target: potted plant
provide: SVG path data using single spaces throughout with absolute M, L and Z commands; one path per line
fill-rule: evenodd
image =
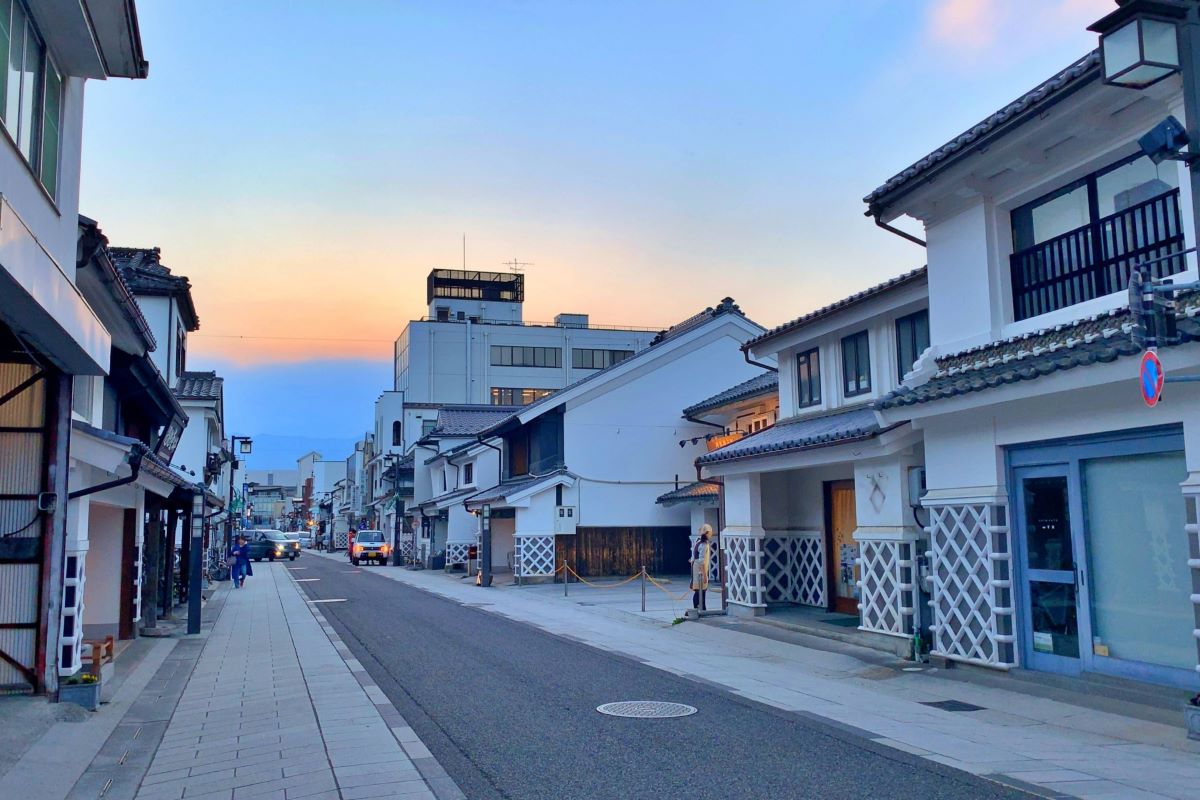
M 1189 739 L 1200 740 L 1200 693 L 1191 698 L 1185 708 L 1185 716 L 1187 735 Z
M 60 682 L 59 689 L 59 701 L 75 703 L 91 711 L 98 710 L 100 703 L 101 682 L 95 674 L 88 672 L 83 672 L 69 677 Z

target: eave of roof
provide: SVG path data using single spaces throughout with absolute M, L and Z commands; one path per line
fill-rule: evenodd
M 545 475 L 505 481 L 471 495 L 464 502 L 468 507 L 488 504 L 508 502 L 510 498 L 527 491 L 535 490 L 542 486 L 559 482 L 567 478 L 572 484 L 577 477 L 564 468 Z
M 743 346 L 743 350 L 747 350 L 767 341 L 793 332 L 810 324 L 894 290 L 925 280 L 927 275 L 927 266 L 921 266 L 808 313 L 774 328 L 746 342 Z
M 1087 318 L 972 348 L 937 359 L 937 370 L 925 383 L 915 386 L 901 386 L 876 401 L 874 405 L 881 410 L 910 406 L 975 393 L 1002 386 L 1036 379 L 1057 372 L 1140 354 L 1143 349 L 1133 342 L 1130 333 L 1132 323 L 1126 307 Z M 1179 330 L 1185 341 L 1200 341 L 1200 293 L 1189 293 L 1178 298 Z
M 749 399 L 774 395 L 778 389 L 778 373 L 768 371 L 723 391 L 684 409 L 682 413 L 684 417 L 691 417 Z
M 696 463 L 702 465 L 829 446 L 873 438 L 883 432 L 872 407 L 862 406 L 819 416 L 792 417 L 697 458 Z
M 952 165 L 965 155 L 978 149 L 1045 111 L 1053 105 L 1100 77 L 1100 56 L 1098 50 L 1089 53 L 1028 92 L 1019 97 L 895 175 L 863 198 L 869 209 L 867 214 L 878 215 L 901 195 L 915 188 L 916 182 Z
M 656 498 L 656 503 L 669 507 L 675 505 L 685 503 L 694 503 L 709 504 L 717 502 L 719 495 L 719 487 L 713 483 L 703 482 L 694 482 L 664 494 Z

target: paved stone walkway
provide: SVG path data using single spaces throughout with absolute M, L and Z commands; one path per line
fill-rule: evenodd
M 243 589 L 227 591 L 226 602 L 136 795 L 139 800 L 237 800 L 241 798 L 363 798 L 384 797 L 453 799 L 464 797 L 320 616 L 318 608 L 305 601 L 283 564 L 262 564 Z
M 1200 796 L 1200 742 L 1186 740 L 1182 724 L 1166 725 L 1025 693 L 956 679 L 932 667 L 905 673 L 886 657 L 823 639 L 809 647 L 748 634 L 719 623 L 671 625 L 670 620 L 682 613 L 660 600 L 640 615 L 637 586 L 609 591 L 571 585 L 569 598 L 562 598 L 562 587 L 520 587 L 500 585 L 486 591 L 435 571 L 412 571 L 390 567 L 363 567 L 367 571 L 464 603 L 479 604 L 486 598 L 486 610 L 598 648 L 634 657 L 651 666 L 717 686 L 779 709 L 821 719 L 846 732 L 962 770 L 1037 789 L 1049 797 L 1194 800 Z M 953 711 L 927 705 L 950 700 L 982 707 L 974 711 Z

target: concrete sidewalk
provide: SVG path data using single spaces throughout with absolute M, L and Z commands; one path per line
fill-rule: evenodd
M 603 589 L 571 585 L 569 598 L 562 597 L 562 586 L 518 587 L 504 584 L 485 590 L 443 574 L 384 567 L 363 567 L 368 571 L 462 603 L 487 604 L 484 609 L 605 650 L 624 654 L 668 672 L 714 684 L 751 699 L 806 716 L 818 716 L 844 730 L 945 765 L 1037 789 L 1043 796 L 1091 798 L 1196 798 L 1200 784 L 1200 743 L 1187 740 L 1181 723 L 1169 725 L 1037 696 L 1023 691 L 967 680 L 926 665 L 918 667 L 869 651 L 822 640 L 805 646 L 746 633 L 729 624 L 670 624 L 683 602 L 664 597 L 640 613 L 640 588 Z
M 305 600 L 291 575 L 303 577 L 302 565 L 260 564 L 243 589 L 222 589 L 222 611 L 205 639 L 181 639 L 180 644 L 204 645 L 188 675 L 180 675 L 173 697 L 164 697 L 161 687 L 147 689 L 67 796 L 74 798 L 189 800 L 384 798 L 459 800 L 464 796 L 319 613 L 319 607 Z M 133 728 L 131 739 L 114 742 L 122 727 Z M 153 734 L 156 740 L 139 747 L 140 734 Z M 126 720 L 140 706 L 138 721 Z

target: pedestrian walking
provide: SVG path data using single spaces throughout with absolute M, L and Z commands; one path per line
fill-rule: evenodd
M 691 582 L 690 587 L 693 591 L 693 609 L 706 610 L 706 593 L 709 583 L 710 566 L 712 555 L 711 541 L 713 532 L 710 525 L 704 523 L 699 530 L 699 537 L 693 547 L 691 554 Z
M 250 564 L 248 541 L 244 535 L 239 535 L 235 543 L 231 548 L 228 558 L 231 574 L 235 588 L 241 588 L 247 576 L 253 574 Z

